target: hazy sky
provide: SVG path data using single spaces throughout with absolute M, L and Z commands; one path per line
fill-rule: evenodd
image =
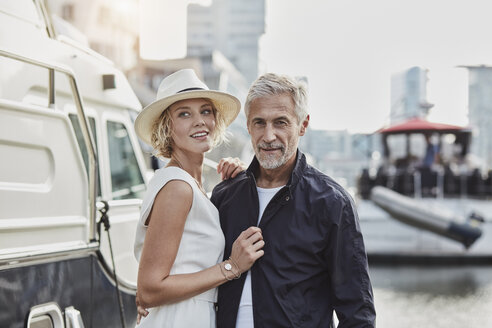
M 372 132 L 388 122 L 390 106 L 390 75 L 416 65 L 429 69 L 428 100 L 435 105 L 431 112 L 430 120 L 459 124 L 467 124 L 467 70 L 455 66 L 481 64 L 492 65 L 492 1 L 482 0 L 321 0 L 266 0 L 266 34 L 262 37 L 260 58 L 264 70 L 306 76 L 309 80 L 311 120 L 311 126 L 315 128 L 338 129 L 347 129 L 354 132 Z

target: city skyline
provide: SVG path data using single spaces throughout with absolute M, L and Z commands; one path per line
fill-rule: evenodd
M 347 129 L 352 132 L 372 132 L 389 123 L 391 75 L 417 65 L 429 70 L 428 93 L 429 102 L 435 104 L 429 115 L 430 120 L 446 123 L 462 125 L 468 124 L 467 113 L 468 78 L 466 69 L 457 67 L 463 65 L 492 65 L 492 43 L 488 41 L 492 23 L 488 17 L 492 5 L 482 0 L 455 2 L 436 0 L 431 2 L 422 0 L 408 1 L 380 0 L 368 2 L 359 0 L 349 1 L 329 1 L 307 0 L 303 2 L 288 0 L 280 1 L 266 0 L 266 33 L 260 41 L 260 60 L 265 70 L 305 76 L 309 79 L 310 93 L 311 127 L 318 129 L 341 130 Z
M 391 104 L 390 88 L 392 75 L 416 66 L 428 70 L 427 94 L 429 103 L 435 104 L 427 118 L 432 121 L 460 125 L 468 125 L 468 74 L 462 65 L 492 65 L 492 43 L 488 42 L 488 31 L 492 29 L 492 24 L 487 15 L 492 5 L 483 0 L 470 0 L 465 3 L 440 0 L 429 2 L 423 0 L 409 1 L 378 0 L 367 3 L 361 0 L 345 1 L 333 1 L 307 0 L 303 2 L 266 0 L 266 30 L 260 41 L 260 73 L 270 71 L 306 77 L 309 82 L 310 98 L 311 127 L 315 129 L 347 130 L 353 133 L 369 133 L 389 124 Z M 210 5 L 211 0 L 195 0 L 186 2 Z

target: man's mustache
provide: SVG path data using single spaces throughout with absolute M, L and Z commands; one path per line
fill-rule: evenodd
M 258 151 L 259 150 L 261 149 L 266 150 L 279 149 L 283 152 L 285 150 L 285 146 L 281 143 L 277 143 L 273 142 L 271 143 L 263 143 L 257 144 Z

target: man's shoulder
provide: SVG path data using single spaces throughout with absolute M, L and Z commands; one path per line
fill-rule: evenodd
M 301 187 L 297 189 L 299 193 L 310 195 L 308 197 L 302 196 L 311 203 L 310 206 L 314 211 L 321 214 L 321 217 L 329 221 L 334 220 L 339 223 L 342 218 L 348 222 L 353 222 L 356 215 L 356 209 L 354 200 L 347 190 L 343 187 L 331 177 L 311 166 L 306 168 L 300 180 Z
M 332 200 L 337 199 L 342 201 L 346 201 L 351 199 L 351 197 L 345 188 L 341 186 L 338 182 L 328 175 L 322 172 L 316 168 L 310 165 L 307 165 L 300 178 L 300 181 L 302 185 L 302 188 L 307 190 L 313 194 L 321 194 L 328 198 Z
M 239 173 L 236 177 L 221 181 L 220 183 L 215 186 L 212 192 L 212 196 L 211 200 L 215 203 L 214 200 L 216 201 L 225 197 L 232 194 L 249 181 L 249 177 L 245 171 Z

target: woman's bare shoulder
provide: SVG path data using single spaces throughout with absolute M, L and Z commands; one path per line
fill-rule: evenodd
M 153 207 L 149 216 L 149 219 L 165 220 L 169 218 L 177 219 L 175 218 L 181 218 L 185 220 L 188 212 L 190 211 L 193 201 L 193 190 L 189 183 L 182 180 L 171 180 L 163 186 L 156 196 L 154 202 Z M 147 220 L 147 224 L 149 224 L 151 220 Z

